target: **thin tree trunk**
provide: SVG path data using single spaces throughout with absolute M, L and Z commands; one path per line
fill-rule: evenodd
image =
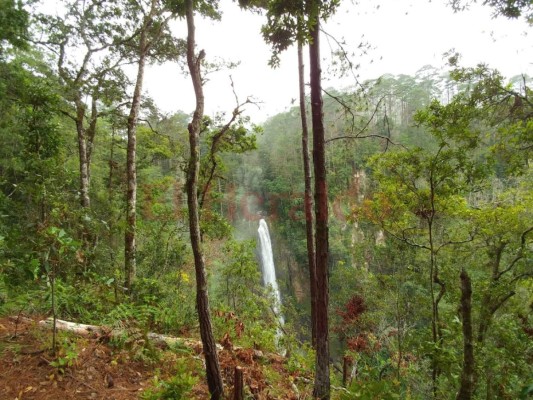
M 429 229 L 430 235 L 430 245 L 431 249 L 430 260 L 430 290 L 432 305 L 432 317 L 431 321 L 432 335 L 434 346 L 431 363 L 432 373 L 432 386 L 433 398 L 436 399 L 437 397 L 439 369 L 438 367 L 437 356 L 439 338 L 438 331 L 438 306 L 436 300 L 435 290 L 436 278 L 438 278 L 438 273 L 436 270 L 435 256 L 433 251 L 432 242 L 432 231 L 431 224 Z
M 460 275 L 461 283 L 461 308 L 463 340 L 463 364 L 461 376 L 460 388 L 456 398 L 458 400 L 469 400 L 472 398 L 474 386 L 474 370 L 475 362 L 474 358 L 472 318 L 472 286 L 470 277 L 463 267 Z
M 433 396 L 436 400 L 438 393 L 438 380 L 441 372 L 438 363 L 438 353 L 442 345 L 442 333 L 440 325 L 439 310 L 439 305 L 446 291 L 445 283 L 440 279 L 433 235 L 434 218 L 435 214 L 434 189 L 433 179 L 431 177 L 431 203 L 432 207 L 431 214 L 427 219 L 428 227 L 428 233 L 430 252 L 430 291 L 432 303 L 432 319 L 431 323 L 432 329 L 432 338 L 434 343 L 434 347 L 431 364 L 432 366 L 432 386 Z M 439 292 L 435 295 L 435 285 L 439 285 Z
M 75 101 L 76 107 L 76 124 L 78 144 L 79 156 L 80 184 L 80 200 L 82 208 L 89 208 L 90 206 L 89 185 L 90 187 L 89 169 L 87 155 L 87 145 L 86 134 L 84 124 L 85 110 L 85 106 L 79 97 L 76 97 Z
M 55 269 L 53 265 L 50 275 L 49 273 L 49 278 L 51 294 L 51 299 L 52 323 L 52 352 L 55 357 L 57 354 L 57 321 L 56 302 L 55 279 Z
M 91 103 L 91 112 L 89 125 L 86 131 L 86 145 L 88 177 L 90 182 L 91 172 L 91 165 L 92 157 L 94 146 L 94 141 L 96 133 L 97 124 L 98 118 L 98 114 L 97 105 L 98 99 L 96 89 L 93 93 Z
M 304 207 L 306 226 L 307 251 L 310 281 L 311 313 L 311 320 L 312 346 L 316 348 L 316 267 L 313 227 L 313 203 L 311 181 L 311 164 L 309 152 L 308 135 L 309 137 L 306 113 L 305 96 L 304 68 L 302 43 L 299 40 L 298 45 L 299 86 L 299 101 L 302 129 L 302 151 L 305 189 L 304 196 Z
M 400 287 L 401 283 L 399 281 L 398 283 L 396 295 L 396 311 L 397 333 L 398 356 L 397 367 L 397 379 L 400 380 L 401 374 L 401 365 L 403 357 L 403 323 L 401 313 L 400 305 L 400 301 L 401 292 Z
M 111 133 L 111 137 L 109 165 L 108 189 L 108 200 L 110 204 L 111 204 L 113 192 L 113 187 L 112 189 L 113 183 L 114 161 L 114 150 L 115 132 L 115 128 L 113 125 Z
M 90 162 L 88 138 L 88 133 L 84 124 L 84 120 L 86 115 L 86 106 L 81 99 L 81 92 L 77 91 L 74 96 L 74 100 L 76 111 L 75 123 L 77 132 L 79 159 L 80 185 L 79 192 L 82 210 L 89 210 L 91 206 L 90 195 Z M 90 263 L 91 253 L 91 243 L 94 239 L 86 220 L 80 215 L 80 220 L 79 225 L 81 229 L 79 233 L 81 245 L 81 250 L 84 256 L 82 264 L 85 271 Z
M 242 367 L 236 366 L 234 372 L 234 393 L 233 400 L 244 400 L 244 386 L 243 371 Z
M 191 244 L 194 256 L 196 276 L 197 296 L 196 296 L 201 336 L 206 365 L 206 373 L 207 381 L 212 400 L 217 400 L 223 398 L 223 385 L 215 342 L 212 331 L 208 298 L 207 282 L 203 252 L 201 246 L 201 236 L 199 222 L 199 211 L 197 189 L 200 163 L 199 148 L 199 136 L 204 109 L 204 98 L 200 68 L 205 54 L 202 50 L 197 58 L 195 54 L 195 34 L 193 0 L 186 0 L 186 15 L 188 31 L 187 42 L 187 61 L 196 97 L 196 106 L 191 123 L 188 125 L 190 149 L 190 156 L 187 174 L 187 201 L 189 216 L 189 224 Z
M 316 290 L 316 369 L 313 396 L 320 399 L 330 399 L 329 357 L 328 318 L 329 289 L 328 264 L 329 251 L 328 240 L 328 206 L 325 149 L 325 132 L 323 120 L 323 104 L 321 88 L 321 73 L 319 44 L 319 1 L 311 1 L 309 14 L 315 17 L 310 33 L 310 78 L 313 136 L 313 159 L 315 179 L 315 221 L 316 277 L 317 281 Z
M 136 275 L 136 211 L 137 189 L 136 160 L 136 135 L 137 123 L 141 100 L 146 57 L 150 44 L 147 37 L 149 27 L 156 9 L 156 0 L 152 0 L 150 11 L 144 22 L 140 35 L 138 70 L 127 127 L 127 135 L 128 139 L 127 148 L 127 201 L 126 218 L 125 241 L 125 286 L 130 294 Z

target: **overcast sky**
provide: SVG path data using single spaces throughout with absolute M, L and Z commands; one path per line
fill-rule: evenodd
M 376 78 L 383 74 L 415 74 L 419 69 L 428 64 L 438 68 L 446 66 L 442 54 L 453 48 L 462 54 L 462 65 L 473 66 L 482 61 L 498 69 L 507 77 L 523 73 L 533 76 L 533 50 L 532 29 L 522 20 L 508 20 L 504 18 L 491 18 L 491 8 L 476 5 L 467 11 L 455 14 L 444 0 L 383 0 L 379 1 L 361 0 L 358 5 L 345 0 L 340 10 L 322 27 L 326 32 L 346 42 L 346 49 L 356 51 L 353 63 L 362 65 L 358 71 L 361 80 Z M 237 69 L 220 71 L 210 76 L 205 88 L 207 115 L 221 111 L 230 112 L 236 106 L 230 83 L 231 74 L 240 102 L 251 96 L 261 102 L 260 109 L 249 105 L 248 114 L 258 123 L 275 114 L 287 110 L 298 93 L 296 49 L 292 48 L 283 54 L 280 69 L 271 69 L 268 65 L 270 50 L 263 40 L 260 29 L 265 17 L 242 11 L 230 0 L 221 0 L 222 22 L 197 20 L 197 44 L 200 49 L 205 49 L 209 60 L 220 58 L 241 63 Z M 176 65 L 151 66 L 146 75 L 145 88 L 164 112 L 184 111 L 188 113 L 194 110 L 194 97 L 190 80 L 184 77 Z M 327 73 L 327 59 L 323 66 L 324 87 L 347 87 L 354 83 L 353 78 L 341 80 Z M 336 43 L 322 34 L 321 52 L 323 57 L 328 58 L 331 49 L 336 50 Z M 367 55 L 358 55 L 356 50 L 362 40 L 373 46 Z M 176 32 L 185 37 L 185 20 L 175 23 Z

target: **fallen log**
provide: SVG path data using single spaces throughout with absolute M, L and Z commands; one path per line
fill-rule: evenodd
M 56 328 L 57 330 L 73 332 L 77 335 L 85 337 L 96 337 L 103 336 L 107 335 L 110 331 L 109 329 L 104 327 L 84 324 L 72 322 L 56 319 Z M 50 317 L 45 320 L 38 321 L 38 325 L 51 329 L 53 328 L 53 318 Z
M 79 336 L 90 338 L 105 338 L 120 337 L 128 334 L 123 329 L 119 329 L 103 326 L 91 325 L 56 319 L 56 329 L 58 330 L 71 332 Z M 182 338 L 156 333 L 150 332 L 145 336 L 156 345 L 165 348 L 178 345 L 193 349 L 198 355 L 203 351 L 202 341 L 189 338 Z M 275 360 L 279 363 L 284 357 L 274 353 L 264 353 L 260 350 L 252 349 L 251 359 L 260 359 L 265 358 L 271 361 Z M 43 327 L 49 329 L 53 329 L 53 318 L 50 317 L 44 320 L 40 320 L 38 324 Z M 232 345 L 232 351 L 244 350 L 242 347 Z M 221 351 L 225 348 L 221 344 L 216 343 L 217 351 Z M 29 322 L 34 320 L 27 319 Z
M 104 337 L 120 337 L 127 333 L 121 329 L 115 329 L 104 326 L 91 325 L 56 319 L 56 329 L 62 331 L 67 331 L 83 337 L 97 338 Z M 149 332 L 146 337 L 157 345 L 165 347 L 180 345 L 192 348 L 201 353 L 202 345 L 201 341 L 187 338 L 181 338 L 150 332 Z M 53 319 L 52 317 L 39 321 L 39 325 L 49 329 L 53 329 Z M 217 343 L 217 350 L 222 350 L 222 346 Z

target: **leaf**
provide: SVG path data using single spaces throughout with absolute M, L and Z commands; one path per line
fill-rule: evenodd
M 533 394 L 533 384 L 526 385 L 528 386 L 523 387 L 520 393 L 519 398 L 524 400 L 532 394 Z

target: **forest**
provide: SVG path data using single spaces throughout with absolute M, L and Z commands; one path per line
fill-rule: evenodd
M 257 28 L 271 49 L 271 67 L 279 66 L 280 55 L 293 50 L 299 69 L 293 72 L 300 88 L 288 109 L 259 123 L 246 114 L 255 99 L 241 98 L 231 82 L 235 102 L 226 113 L 206 113 L 204 88 L 210 72 L 233 68 L 230 62 L 210 59 L 197 40 L 198 18 L 218 21 L 224 17 L 217 0 L 63 0 L 56 2 L 59 12 L 50 13 L 36 0 L 0 0 L 0 399 L 338 399 L 527 399 L 533 397 L 533 110 L 533 78 L 525 74 L 507 77 L 487 64 L 464 66 L 460 53 L 448 52 L 446 70 L 423 65 L 415 75 L 387 74 L 340 89 L 326 86 L 320 50 L 321 24 L 337 12 L 340 0 L 238 0 L 243 14 L 261 14 L 265 23 Z M 194 109 L 166 113 L 145 91 L 146 68 L 170 62 L 194 87 Z M 495 17 L 533 22 L 533 6 L 529 0 L 485 0 Z M 339 73 L 353 74 L 357 63 L 338 40 L 335 65 Z M 455 0 L 447 2 L 459 13 L 472 2 Z M 184 36 L 176 35 L 172 24 L 184 26 Z

